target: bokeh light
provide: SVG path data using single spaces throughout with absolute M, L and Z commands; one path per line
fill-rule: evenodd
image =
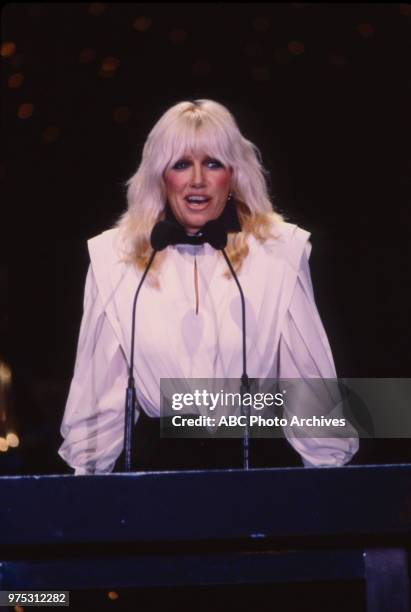
M 369 23 L 361 23 L 356 26 L 356 29 L 362 37 L 367 38 L 371 37 L 375 34 L 375 30 L 374 26 Z
M 10 385 L 12 379 L 12 375 L 11 368 L 4 362 L 0 361 L 0 386 L 5 385 Z
M 18 447 L 20 442 L 18 437 L 15 433 L 11 432 L 6 435 L 6 440 L 8 444 L 9 447 L 14 448 Z
M 24 103 L 19 106 L 17 114 L 19 119 L 27 119 L 31 117 L 34 111 L 34 107 L 32 103 Z
M 102 62 L 100 69 L 99 75 L 105 77 L 110 77 L 114 76 L 120 63 L 119 59 L 112 56 L 110 56 L 105 58 Z
M 88 63 L 94 61 L 96 58 L 96 50 L 89 48 L 83 48 L 79 55 L 79 59 L 80 63 Z
M 109 591 L 107 594 L 108 598 L 112 600 L 117 600 L 119 598 L 119 594 L 115 591 Z
M 8 443 L 5 437 L 0 437 L 0 452 L 6 452 L 8 449 Z
M 401 14 L 405 16 L 411 17 L 411 4 L 405 4 L 401 3 L 400 6 L 400 14 Z
M 8 41 L 1 43 L 0 50 L 0 55 L 5 58 L 7 58 L 11 57 L 15 54 L 16 50 L 16 46 L 14 42 Z
M 115 109 L 113 113 L 113 117 L 115 122 L 118 123 L 124 123 L 128 121 L 131 116 L 131 110 L 126 106 L 120 106 Z
M 296 40 L 294 41 L 290 41 L 287 46 L 288 51 L 293 55 L 298 56 L 304 54 L 305 50 L 305 47 L 303 42 Z
M 44 129 L 42 136 L 44 142 L 47 143 L 52 143 L 57 141 L 60 135 L 60 129 L 56 126 L 49 126 Z
M 169 34 L 169 38 L 172 43 L 177 45 L 184 44 L 185 41 L 187 37 L 187 32 L 181 29 L 173 29 Z
M 103 3 L 91 3 L 88 10 L 89 14 L 93 15 L 94 16 L 99 16 L 103 14 L 106 10 L 107 6 Z
M 8 87 L 12 89 L 18 88 L 23 84 L 24 80 L 24 75 L 21 73 L 14 73 L 9 77 L 8 82 Z
M 148 30 L 151 27 L 152 23 L 152 19 L 148 17 L 144 16 L 139 16 L 141 17 L 136 18 L 133 24 L 133 28 L 138 31 L 140 32 L 144 32 Z

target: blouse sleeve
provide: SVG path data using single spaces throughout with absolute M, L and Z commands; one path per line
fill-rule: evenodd
M 75 470 L 75 475 L 111 472 L 123 446 L 125 391 L 127 383 L 127 362 L 105 313 L 102 301 L 97 288 L 91 265 L 88 270 L 85 288 L 84 307 L 78 343 L 74 374 L 71 384 L 60 432 L 65 440 L 57 453 Z
M 279 379 L 336 379 L 336 372 L 329 343 L 315 303 L 308 261 L 311 246 L 308 242 L 302 256 L 297 280 L 281 333 L 279 347 Z M 296 436 L 290 426 L 283 429 L 289 442 L 300 455 L 306 467 L 334 467 L 346 464 L 358 450 L 358 437 L 354 429 L 348 423 L 342 437 L 311 437 L 307 430 L 304 437 Z M 337 390 L 337 385 L 331 381 L 313 381 L 314 395 L 310 395 L 310 385 L 303 382 L 295 384 L 296 392 L 292 398 L 291 407 L 292 415 L 310 416 L 317 410 L 324 415 L 323 407 L 314 404 L 319 398 L 329 396 L 329 389 Z M 328 416 L 342 418 L 341 407 L 334 395 L 332 411 L 328 409 Z M 288 422 L 290 422 L 291 414 L 287 414 Z M 286 407 L 291 396 L 285 402 Z

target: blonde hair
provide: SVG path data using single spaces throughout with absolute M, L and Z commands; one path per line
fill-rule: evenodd
M 231 188 L 242 229 L 240 233 L 229 233 L 226 251 L 236 271 L 240 269 L 242 263 L 249 251 L 246 237 L 249 233 L 261 242 L 270 238 L 272 226 L 282 220 L 282 216 L 274 211 L 269 197 L 259 150 L 254 144 L 242 136 L 234 118 L 224 106 L 214 101 L 202 100 L 180 102 L 166 111 L 152 129 L 144 145 L 141 162 L 136 172 L 126 183 L 128 208 L 117 223 L 123 238 L 125 261 L 134 262 L 141 270 L 145 267 L 152 251 L 150 240 L 151 231 L 156 222 L 165 217 L 166 189 L 163 177 L 165 170 L 188 152 L 205 154 L 218 159 L 225 165 L 233 169 Z M 157 274 L 166 252 L 157 253 L 150 271 L 151 283 L 158 286 Z

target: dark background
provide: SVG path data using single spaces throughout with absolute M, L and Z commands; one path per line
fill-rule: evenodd
M 0 169 L 3 186 L 2 226 L 0 358 L 12 369 L 12 395 L 1 394 L 0 436 L 13 429 L 20 437 L 20 447 L 0 453 L 0 473 L 53 473 L 69 471 L 55 453 L 61 442 L 58 432 L 73 368 L 88 258 L 85 240 L 111 226 L 125 208 L 125 181 L 135 172 L 148 131 L 169 106 L 184 99 L 213 98 L 232 110 L 245 136 L 260 146 L 274 204 L 288 219 L 312 232 L 311 268 L 318 307 L 330 340 L 340 377 L 410 377 L 410 288 L 409 193 L 411 161 L 409 143 L 411 4 L 305 4 L 301 3 L 99 4 L 7 4 L 2 13 L 2 117 L 6 147 Z M 402 460 L 399 440 L 374 453 L 359 455 L 356 460 Z

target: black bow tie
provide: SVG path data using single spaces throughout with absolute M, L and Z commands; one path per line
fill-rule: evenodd
M 221 250 L 227 245 L 227 232 L 241 232 L 241 227 L 233 198 L 230 198 L 226 205 L 224 210 L 220 217 L 205 224 L 199 233 L 189 236 L 175 218 L 170 208 L 167 207 L 165 220 L 157 222 L 152 231 L 151 236 L 151 244 L 154 250 L 160 251 L 170 245 L 183 244 L 201 245 L 207 242 L 215 249 Z

